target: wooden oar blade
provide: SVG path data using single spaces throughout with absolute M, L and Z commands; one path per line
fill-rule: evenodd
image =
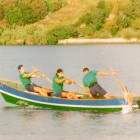
M 123 92 L 125 101 L 127 102 L 130 108 L 132 108 L 134 97 L 132 93 L 127 92 L 127 91 L 125 87 L 118 76 L 114 69 L 111 67 L 110 66 L 110 70 L 116 74 L 114 75 L 118 82 Z

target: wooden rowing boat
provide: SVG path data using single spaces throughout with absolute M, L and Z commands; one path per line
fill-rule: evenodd
M 90 110 L 98 112 L 98 111 L 103 112 L 108 112 L 121 111 L 124 106 L 126 106 L 126 103 L 124 98 L 122 97 L 115 96 L 110 99 L 88 99 L 70 100 L 62 98 L 54 97 L 46 97 L 40 96 L 35 93 L 27 92 L 22 84 L 17 82 L 6 80 L 0 79 L 0 92 L 3 97 L 5 100 L 5 101 L 16 105 L 29 106 L 33 106 L 43 108 L 55 109 L 60 110 Z M 135 96 L 133 104 L 133 108 L 137 108 L 139 107 L 138 105 L 140 102 Z M 79 95 L 78 92 L 77 95 Z

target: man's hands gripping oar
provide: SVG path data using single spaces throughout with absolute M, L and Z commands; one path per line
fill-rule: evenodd
M 133 99 L 134 97 L 132 93 L 128 92 L 127 91 L 125 87 L 116 73 L 112 67 L 110 68 L 111 72 L 114 72 L 115 73 L 114 76 L 117 80 L 123 92 L 125 101 L 126 101 L 131 109 L 132 109 L 133 101 Z
M 41 77 L 46 79 L 49 83 L 52 83 L 52 80 L 50 79 L 44 74 L 39 71 L 38 72 L 38 73 Z M 32 66 L 33 69 L 38 69 L 36 67 Z

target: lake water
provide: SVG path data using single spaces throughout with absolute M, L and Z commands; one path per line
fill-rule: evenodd
M 101 71 L 110 71 L 109 67 L 113 67 L 126 87 L 127 87 L 128 91 L 132 90 L 133 94 L 140 96 L 140 45 L 136 44 L 124 44 L 126 45 L 118 44 L 112 45 L 99 45 L 59 46 L 0 46 L 0 78 L 8 79 L 10 80 L 19 81 L 17 68 L 19 64 L 23 64 L 28 72 L 32 70 L 31 66 L 34 66 L 51 78 L 55 75 L 55 73 L 58 68 L 62 68 L 64 71 L 64 75 L 82 84 L 82 76 L 83 78 L 82 70 L 84 67 L 88 67 L 91 69 L 95 69 Z M 34 108 L 24 108 L 16 107 L 12 105 L 5 102 L 1 95 L 0 100 L 0 140 L 3 139 L 9 140 L 13 139 L 14 140 L 18 139 L 35 140 L 41 139 L 42 140 L 78 140 L 98 140 L 102 139 L 107 140 L 122 140 L 120 139 L 129 140 L 140 140 L 140 135 L 139 131 L 140 127 L 140 109 L 127 114 L 122 114 L 121 112 L 113 113 L 97 113 L 85 111 L 81 112 L 67 111 L 46 110 Z M 103 77 L 98 77 L 98 82 L 112 95 L 123 95 L 123 94 L 115 78 L 111 76 L 107 76 Z M 44 86 L 51 87 L 49 83 L 43 79 L 33 79 L 33 82 Z M 82 92 L 82 89 L 81 89 L 75 85 L 65 85 L 65 90 L 77 91 Z

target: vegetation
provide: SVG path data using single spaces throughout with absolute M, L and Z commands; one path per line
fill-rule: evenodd
M 48 43 L 49 45 L 53 45 L 58 43 L 58 40 L 66 39 L 71 37 L 74 38 L 78 37 L 78 33 L 77 29 L 73 26 L 64 26 L 60 25 L 58 26 L 57 26 L 51 30 L 49 31 L 48 32 L 48 36 L 47 34 L 48 39 Z
M 54 12 L 58 10 L 64 6 L 67 5 L 67 0 L 46 0 L 46 4 L 49 12 Z
M 42 1 L 38 0 L 19 0 L 19 1 L 17 0 L 14 4 L 7 6 L 4 11 L 4 17 L 8 24 L 9 23 L 10 25 L 14 24 L 18 24 L 21 25 L 26 24 L 33 23 L 39 20 L 44 18 L 47 14 L 47 9 L 45 1 L 41 0 Z
M 140 39 L 140 0 L 125 0 L 127 1 L 119 0 L 95 0 L 93 3 L 93 0 L 78 0 L 77 1 L 73 0 L 67 1 L 69 0 L 8 0 L 0 0 L 0 44 L 28 44 L 26 45 L 38 44 L 43 45 L 50 44 L 48 45 L 57 44 L 59 40 L 71 38 L 107 38 L 120 37 L 128 39 L 135 38 Z

